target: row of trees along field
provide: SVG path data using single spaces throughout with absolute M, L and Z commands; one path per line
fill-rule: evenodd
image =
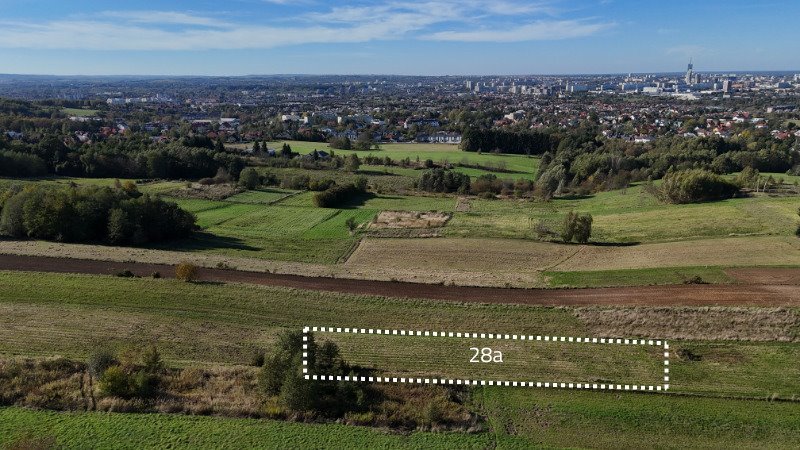
M 37 185 L 15 186 L 0 192 L 0 234 L 17 238 L 29 238 L 73 242 L 105 242 L 115 244 L 143 244 L 187 237 L 196 229 L 194 215 L 181 209 L 175 204 L 139 193 L 134 184 L 129 182 L 114 188 L 90 186 L 63 186 L 57 187 Z

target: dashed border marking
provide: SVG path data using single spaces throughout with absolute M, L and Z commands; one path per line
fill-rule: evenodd
M 302 371 L 306 380 L 388 383 L 398 383 L 477 386 L 500 386 L 571 389 L 606 390 L 650 392 L 666 392 L 670 387 L 669 348 L 668 341 L 659 339 L 575 337 L 514 334 L 480 333 L 385 329 L 348 328 L 334 327 L 304 327 L 302 339 Z M 480 380 L 437 378 L 341 376 L 310 374 L 308 367 L 308 335 L 313 332 L 390 335 L 395 336 L 426 336 L 452 338 L 490 339 L 507 340 L 559 342 L 594 344 L 605 344 L 639 346 L 654 346 L 663 347 L 664 354 L 663 384 L 659 385 L 620 384 L 523 381 Z

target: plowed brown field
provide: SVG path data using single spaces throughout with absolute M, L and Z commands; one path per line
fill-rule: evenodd
M 759 280 L 769 280 L 768 272 L 775 271 L 774 280 L 784 282 L 754 284 L 720 285 L 689 285 L 578 289 L 517 289 L 466 287 L 319 277 L 312 277 L 202 268 L 199 277 L 200 281 L 231 282 L 370 295 L 403 298 L 420 298 L 460 302 L 572 306 L 602 305 L 617 306 L 800 306 L 800 287 L 785 282 L 800 279 L 800 269 L 760 269 L 739 274 L 743 279 L 757 275 Z M 113 275 L 127 269 L 140 276 L 149 276 L 155 271 L 166 277 L 173 277 L 174 267 L 169 265 L 128 262 L 124 263 L 44 257 L 0 255 L 0 270 L 95 274 Z

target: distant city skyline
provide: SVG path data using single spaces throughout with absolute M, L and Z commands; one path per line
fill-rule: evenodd
M 627 0 L 592 0 L 500 1 L 452 0 L 412 2 L 386 1 L 355 1 L 335 7 L 318 0 L 232 0 L 223 3 L 204 0 L 145 0 L 121 7 L 97 0 L 60 1 L 56 0 L 0 0 L 0 73 L 72 75 L 244 75 L 294 74 L 454 75 L 458 76 L 657 73 L 680 73 L 693 57 L 694 72 L 800 71 L 800 54 L 795 47 L 800 38 L 795 19 L 800 15 L 800 1 L 781 0 L 758 2 L 735 0 L 720 4 L 682 0 L 656 3 Z

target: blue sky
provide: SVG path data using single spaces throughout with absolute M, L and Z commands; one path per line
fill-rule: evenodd
M 800 0 L 731 0 L 716 2 L 696 0 L 653 1 L 649 0 L 452 0 L 327 2 L 316 0 L 177 0 L 112 2 L 95 0 L 0 0 L 0 73 L 75 74 L 233 75 L 302 73 L 307 74 L 418 74 L 425 75 L 598 73 L 683 71 L 689 58 L 694 57 L 696 70 L 800 70 Z

